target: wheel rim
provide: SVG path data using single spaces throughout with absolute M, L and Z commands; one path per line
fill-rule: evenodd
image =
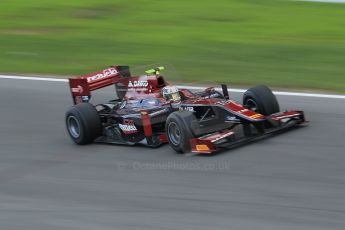
M 168 136 L 171 143 L 176 146 L 180 144 L 181 137 L 181 133 L 179 128 L 175 122 L 171 122 L 170 124 L 169 122 L 168 129 Z
M 74 138 L 78 138 L 80 135 L 80 124 L 78 120 L 75 116 L 69 116 L 67 120 L 67 124 L 68 130 L 72 137 Z
M 258 106 L 256 102 L 254 101 L 256 100 L 251 99 L 247 99 L 246 102 L 245 106 L 249 109 L 253 111 L 258 112 Z

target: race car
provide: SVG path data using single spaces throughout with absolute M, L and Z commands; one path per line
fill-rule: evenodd
M 183 88 L 179 88 L 167 82 L 161 73 L 164 67 L 159 67 L 146 71 L 146 74 L 139 76 L 132 76 L 128 66 L 112 66 L 106 69 L 79 77 L 68 79 L 74 105 L 70 107 L 66 113 L 66 125 L 69 135 L 76 144 L 83 145 L 93 142 L 132 145 L 140 144 L 152 147 L 159 147 L 167 142 L 177 153 L 186 153 L 191 152 L 203 154 L 210 154 L 225 149 L 256 140 L 263 137 L 306 123 L 304 111 L 285 111 L 281 112 L 276 97 L 269 88 L 263 85 L 248 89 L 243 96 L 243 103 L 241 104 L 231 99 L 226 84 L 221 85 L 221 93 L 212 87 L 196 92 Z M 114 98 L 104 103 L 94 105 L 90 103 L 91 92 L 114 84 Z

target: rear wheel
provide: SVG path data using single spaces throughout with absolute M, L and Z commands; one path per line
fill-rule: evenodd
M 69 134 L 73 141 L 78 144 L 82 145 L 91 143 L 93 140 L 101 135 L 101 122 L 98 114 L 94 106 L 88 103 L 81 103 L 71 107 L 66 113 L 66 127 Z
M 268 115 L 276 113 L 280 111 L 279 104 L 275 96 L 270 89 L 266 86 L 261 85 L 263 86 L 257 86 L 249 89 L 244 93 L 243 98 L 243 105 L 247 108 L 264 115 Z
M 168 138 L 169 144 L 175 151 L 179 153 L 183 153 L 190 152 L 191 150 L 190 140 L 194 137 L 193 133 L 190 127 L 191 127 L 191 123 L 196 120 L 196 119 L 195 115 L 191 112 L 187 111 L 178 111 L 171 113 L 168 117 L 166 123 L 166 133 Z

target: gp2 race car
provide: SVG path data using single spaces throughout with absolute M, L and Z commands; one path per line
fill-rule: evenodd
M 271 134 L 286 130 L 306 122 L 303 111 L 288 111 L 280 112 L 278 101 L 270 89 L 265 86 L 259 86 L 249 89 L 244 93 L 242 105 L 230 99 L 227 86 L 222 84 L 222 93 L 211 87 L 199 92 L 193 92 L 187 89 L 178 88 L 168 83 L 160 73 L 165 67 L 160 67 L 146 71 L 145 75 L 132 77 L 128 66 L 113 66 L 107 69 L 76 78 L 69 78 L 69 84 L 74 104 L 66 113 L 66 124 L 69 135 L 75 143 L 82 145 L 94 142 L 131 145 L 140 144 L 152 147 L 157 147 L 167 143 L 177 152 L 182 153 L 191 152 L 209 154 L 222 149 L 249 142 Z M 101 104 L 94 105 L 90 103 L 91 91 L 103 88 L 113 84 L 118 98 Z

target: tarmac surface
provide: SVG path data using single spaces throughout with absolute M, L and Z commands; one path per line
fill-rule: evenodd
M 167 145 L 157 149 L 142 147 L 119 146 L 96 144 L 85 146 L 78 146 L 72 143 L 65 130 L 64 119 L 65 112 L 72 102 L 67 83 L 0 79 L 0 230 L 46 230 L 77 229 L 84 230 L 133 229 L 148 230 L 196 229 L 200 230 L 237 229 L 280 229 L 345 229 L 345 108 L 343 99 L 312 98 L 293 96 L 278 96 L 282 109 L 304 109 L 310 125 L 211 157 L 178 155 Z M 95 96 L 96 100 L 111 99 L 112 95 L 108 90 Z M 240 100 L 241 93 L 231 93 L 232 98 Z

